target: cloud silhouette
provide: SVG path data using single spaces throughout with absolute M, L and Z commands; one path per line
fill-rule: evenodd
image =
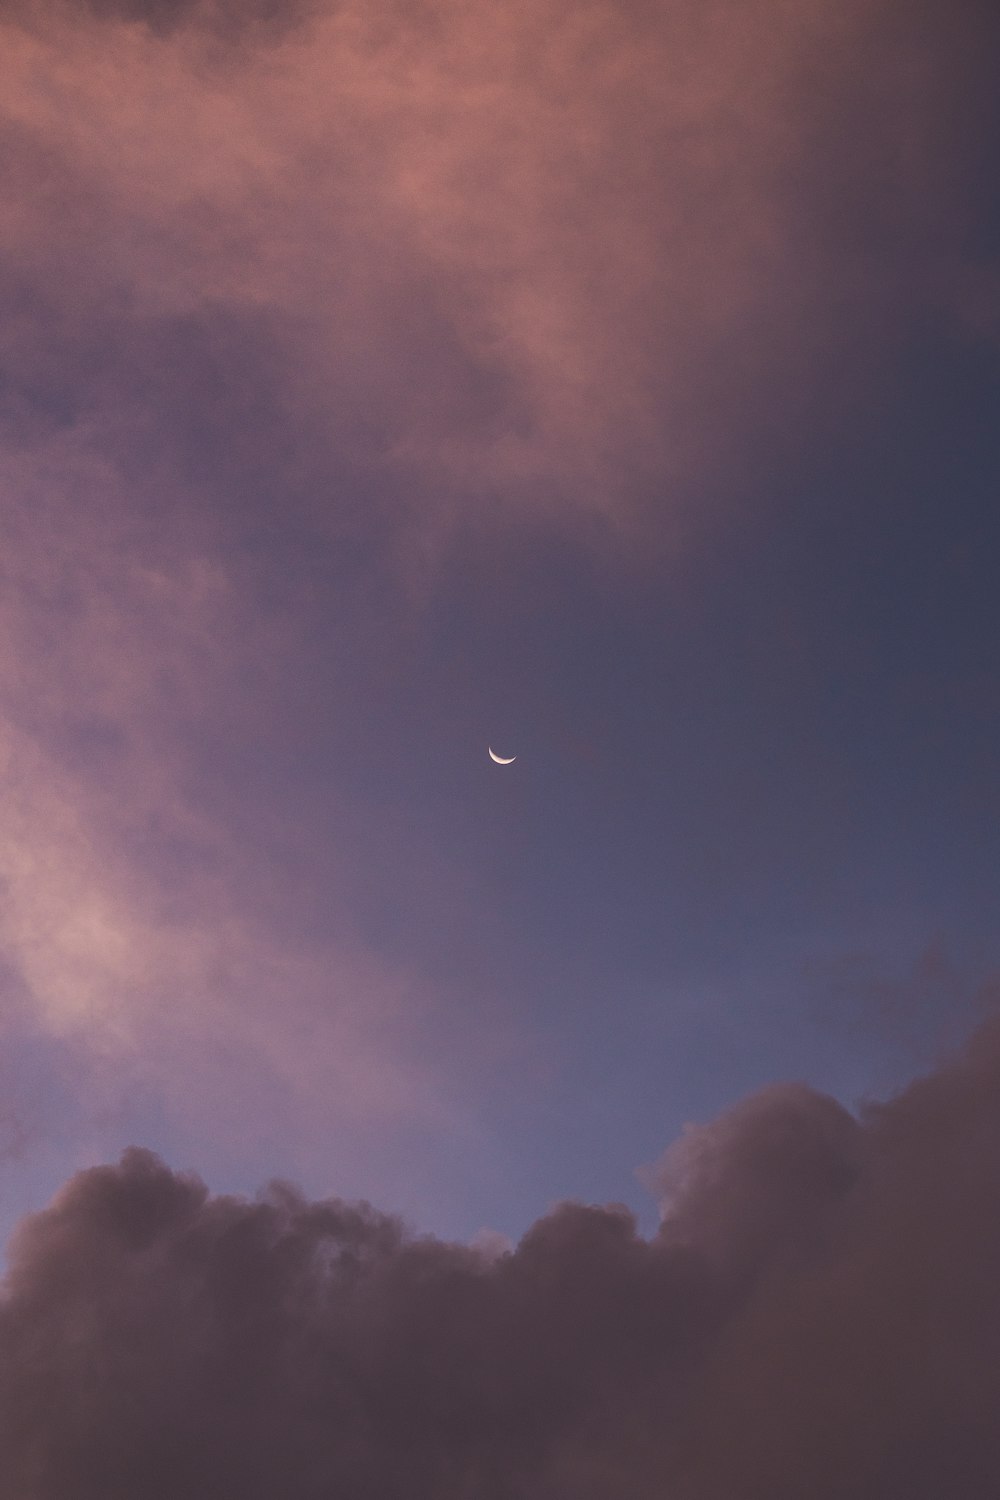
M 658 1235 L 644 1241 L 625 1209 L 559 1205 L 505 1255 L 420 1237 L 366 1205 L 310 1201 L 279 1183 L 253 1201 L 210 1195 L 203 1184 L 140 1150 L 72 1178 L 49 1209 L 24 1221 L 15 1237 L 0 1318 L 0 1462 L 18 1500 L 179 1500 L 195 1492 L 230 1497 L 471 1497 L 721 1496 L 878 1495 L 883 1500 L 987 1500 L 1000 1481 L 1000 1444 L 995 1421 L 1000 1321 L 995 1269 L 1000 1242 L 1000 1028 L 992 1021 L 936 1072 L 855 1120 L 831 1100 L 799 1085 L 766 1089 L 671 1149 L 659 1178 L 670 1199 Z

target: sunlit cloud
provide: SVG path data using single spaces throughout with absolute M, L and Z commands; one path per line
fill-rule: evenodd
M 948 38 L 936 70 L 910 37 L 901 44 L 893 5 L 704 6 L 508 5 L 493 11 L 444 1 L 431 7 L 312 7 L 286 28 L 221 35 L 209 9 L 177 10 L 177 24 L 147 27 L 114 11 L 31 10 L 31 25 L 6 24 L 2 108 L 16 149 L 17 193 L 5 203 L 7 252 L 73 362 L 85 405 L 131 395 L 122 365 L 142 365 L 144 340 L 165 323 L 226 314 L 248 320 L 286 406 L 327 442 L 388 474 L 428 521 L 485 503 L 623 518 L 645 484 L 656 483 L 659 526 L 669 528 L 737 463 L 757 424 L 789 422 L 850 358 L 857 378 L 899 307 L 941 303 L 941 264 L 954 271 L 962 223 L 926 213 L 926 185 L 941 178 L 931 106 L 948 82 Z M 17 352 L 29 368 L 45 358 L 36 344 Z

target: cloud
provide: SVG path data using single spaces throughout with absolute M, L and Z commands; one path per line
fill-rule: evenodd
M 140 504 L 122 467 L 101 454 L 92 432 L 73 430 L 10 442 L 0 457 L 0 478 L 7 500 L 0 523 L 0 811 L 2 818 L 0 934 L 6 1026 L 21 1036 L 39 1032 L 116 1061 L 102 1076 L 109 1095 L 127 1094 L 137 1077 L 160 1090 L 169 1111 L 194 1123 L 211 1115 L 221 1139 L 247 1139 L 256 1096 L 289 1122 L 308 1115 L 310 1133 L 337 1122 L 441 1120 L 448 1114 L 411 1044 L 420 998 L 408 975 L 367 950 L 343 917 L 336 936 L 304 944 L 288 931 L 287 907 L 299 888 L 266 861 L 247 859 L 247 838 L 227 822 L 204 785 L 205 746 L 259 735 L 298 625 L 248 591 L 238 555 L 225 556 L 209 519 L 200 518 L 198 487 L 149 461 L 142 472 Z M 254 824 L 266 828 L 269 814 L 258 806 Z
M 1000 1032 L 991 1022 L 957 1058 L 857 1120 L 802 1085 L 769 1088 L 672 1148 L 662 1175 L 671 1196 L 658 1236 L 642 1240 L 626 1210 L 563 1204 L 533 1226 L 511 1253 L 414 1237 L 394 1218 L 338 1200 L 312 1202 L 277 1183 L 255 1200 L 211 1196 L 197 1177 L 174 1173 L 144 1150 L 74 1176 L 47 1210 L 24 1221 L 15 1237 L 0 1315 L 0 1457 L 12 1491 L 27 1500 L 178 1499 L 193 1492 L 301 1500 L 321 1494 L 548 1497 L 675 1494 L 693 1500 L 719 1496 L 879 1495 L 885 1500 L 987 1499 L 1000 1477 L 995 1414 L 1000 1317 L 995 1276 L 1000 1220 L 996 1207 Z
M 5 237 L 19 314 L 8 325 L 26 401 L 72 382 L 76 403 L 156 403 L 160 422 L 196 442 L 180 390 L 205 390 L 206 368 L 237 325 L 270 390 L 273 423 L 321 468 L 334 450 L 390 480 L 424 527 L 482 508 L 620 520 L 654 486 L 656 527 L 666 532 L 794 420 L 810 419 L 848 364 L 863 387 L 902 311 L 940 311 L 957 290 L 975 190 L 956 166 L 964 144 L 956 103 L 984 34 L 973 12 L 904 11 L 898 4 L 694 5 L 511 3 L 488 11 L 453 0 L 386 7 L 308 5 L 283 14 L 260 4 L 239 27 L 234 6 L 124 3 L 30 6 L 7 21 L 2 102 L 17 193 L 7 196 Z M 166 348 L 188 339 L 202 354 L 172 387 Z M 222 424 L 239 425 L 230 390 Z
M 643 1176 L 660 1200 L 671 1237 L 681 1239 L 689 1232 L 702 1251 L 753 1269 L 779 1244 L 794 1253 L 798 1235 L 813 1236 L 823 1228 L 823 1214 L 859 1174 L 858 1128 L 852 1116 L 833 1100 L 802 1085 L 774 1086 L 756 1094 L 708 1126 L 689 1127 L 656 1167 L 647 1170 Z

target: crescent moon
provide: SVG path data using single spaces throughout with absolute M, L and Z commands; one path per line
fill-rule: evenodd
M 514 762 L 517 757 L 504 758 L 500 757 L 494 753 L 491 747 L 488 747 L 489 755 L 494 762 L 500 765 L 508 765 Z

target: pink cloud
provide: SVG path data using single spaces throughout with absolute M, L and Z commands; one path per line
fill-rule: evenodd
M 508 506 L 622 517 L 637 477 L 657 482 L 657 524 L 669 532 L 739 460 L 756 426 L 780 431 L 849 358 L 858 382 L 900 307 L 948 302 L 941 266 L 955 268 L 963 185 L 947 181 L 936 121 L 972 32 L 907 33 L 894 5 L 704 6 L 570 6 L 553 0 L 489 10 L 457 3 L 374 14 L 366 7 L 316 8 L 297 28 L 227 44 L 197 21 L 159 30 L 52 9 L 6 25 L 3 108 L 25 170 L 6 212 L 8 249 L 29 279 L 42 280 L 66 321 L 127 312 L 133 322 L 230 312 L 267 317 L 279 343 L 286 400 L 362 459 L 407 482 L 423 517 L 495 499 Z
M 244 841 L 195 790 L 191 739 L 226 717 L 236 733 L 254 734 L 275 676 L 284 670 L 290 639 L 272 613 L 259 614 L 198 529 L 195 506 L 179 539 L 170 525 L 141 522 L 120 471 L 96 456 L 85 432 L 4 454 L 1 476 L 9 499 L 0 524 L 0 735 L 2 816 L 0 946 L 36 1027 L 115 1060 L 104 1084 L 127 1093 L 135 1076 L 156 1084 L 170 1110 L 237 1138 L 254 1112 L 254 1094 L 270 1089 L 281 1110 L 303 1113 L 303 1131 L 404 1118 L 442 1123 L 448 1111 L 414 1044 L 413 1027 L 426 1008 L 411 977 L 367 950 L 343 913 L 335 937 L 305 946 L 291 938 L 282 913 L 302 892 L 274 890 L 274 873 L 249 861 Z M 259 699 L 243 702 L 239 684 L 250 662 Z M 178 515 L 176 488 L 166 510 Z

